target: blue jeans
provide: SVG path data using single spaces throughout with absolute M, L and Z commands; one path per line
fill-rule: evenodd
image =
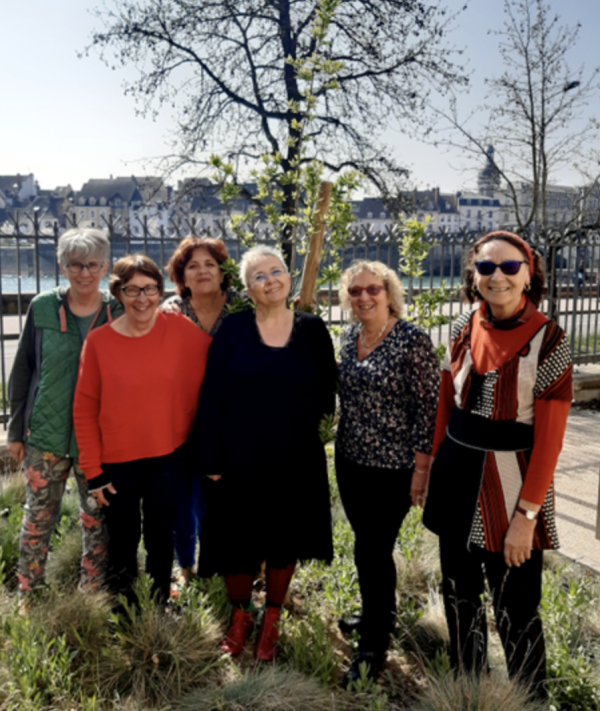
M 184 451 L 181 447 L 168 455 L 122 463 L 103 464 L 104 471 L 108 474 L 117 493 L 111 494 L 104 490 L 109 506 L 104 509 L 108 535 L 107 586 L 112 593 L 125 595 L 130 602 L 135 602 L 132 587 L 138 573 L 137 553 L 142 534 L 146 553 L 146 571 L 153 580 L 153 589 L 161 602 L 166 602 L 170 594 L 170 585 L 173 557 L 173 531 L 181 482 L 185 469 Z
M 174 531 L 175 543 L 175 548 L 180 568 L 192 568 L 195 562 L 196 542 L 200 536 L 202 522 L 205 511 L 204 478 L 194 472 L 186 471 L 178 502 Z

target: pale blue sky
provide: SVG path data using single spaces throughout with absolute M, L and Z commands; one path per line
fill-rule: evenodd
M 166 153 L 171 116 L 167 111 L 156 120 L 137 118 L 133 100 L 123 96 L 121 84 L 126 72 L 109 70 L 95 55 L 80 60 L 77 55 L 85 46 L 96 21 L 89 11 L 100 4 L 98 0 L 0 0 L 0 65 L 2 69 L 2 98 L 0 114 L 0 174 L 34 173 L 44 189 L 69 183 L 77 190 L 89 178 L 145 173 L 144 159 Z M 456 46 L 465 48 L 472 80 L 471 94 L 462 102 L 465 108 L 481 99 L 484 75 L 499 72 L 497 41 L 487 30 L 503 22 L 502 0 L 472 0 L 460 19 L 450 41 Z M 444 190 L 453 190 L 473 182 L 473 173 L 464 170 L 462 157 L 404 138 L 399 132 L 389 129 L 387 137 L 397 157 L 412 169 L 414 178 L 421 187 L 438 185 Z M 554 9 L 568 22 L 582 21 L 581 39 L 572 56 L 574 68 L 583 62 L 590 69 L 600 62 L 597 34 L 600 23 L 600 2 L 596 0 L 553 0 Z M 463 6 L 458 0 L 449 0 L 443 4 L 452 8 Z M 600 114 L 599 101 L 589 110 L 596 115 Z

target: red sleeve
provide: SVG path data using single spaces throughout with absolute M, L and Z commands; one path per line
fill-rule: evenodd
M 85 342 L 81 355 L 78 378 L 74 399 L 73 414 L 77 443 L 79 451 L 79 465 L 88 480 L 92 479 L 102 474 L 101 459 L 101 438 L 99 422 L 101 386 L 100 370 L 95 345 L 95 339 L 88 337 Z
M 454 383 L 450 371 L 443 369 L 440 386 L 436 420 L 436 424 L 432 451 L 432 455 L 435 456 L 445 436 L 446 430 L 454 404 Z
M 561 449 L 571 403 L 567 400 L 539 399 L 534 402 L 534 443 L 528 468 L 520 495 L 522 499 L 537 504 L 542 505 L 551 483 Z

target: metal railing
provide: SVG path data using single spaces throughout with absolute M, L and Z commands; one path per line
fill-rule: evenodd
M 547 267 L 549 293 L 540 308 L 563 327 L 569 336 L 575 363 L 582 364 L 600 362 L 599 312 L 600 230 L 564 230 L 556 229 L 530 235 L 529 242 L 544 254 Z M 0 233 L 0 366 L 4 394 L 2 412 L 5 423 L 7 413 L 6 388 L 26 310 L 34 295 L 65 282 L 56 261 L 56 245 L 62 231 L 56 224 L 52 230 L 42 229 L 35 215 L 24 228 L 23 221 Z M 417 292 L 436 287 L 443 281 L 453 295 L 440 309 L 451 320 L 466 308 L 458 296 L 458 288 L 461 284 L 463 256 L 481 234 L 463 232 L 454 234 L 442 232 L 426 236 L 432 247 L 422 266 L 423 274 L 413 281 L 400 273 L 406 292 L 406 300 L 409 305 Z M 145 252 L 164 268 L 181 238 L 200 231 L 194 219 L 178 219 L 167 226 L 154 224 L 143 218 L 134 232 L 129 225 L 118 226 L 109 221 L 106 226 L 111 245 L 111 261 L 131 252 Z M 356 259 L 378 259 L 394 269 L 399 270 L 399 243 L 403 236 L 398 226 L 390 226 L 381 232 L 374 232 L 367 225 L 353 228 L 344 249 L 337 253 L 343 269 Z M 319 295 L 323 316 L 330 326 L 344 323 L 344 315 L 337 302 L 337 287 L 330 282 Z M 211 234 L 224 240 L 233 259 L 238 262 L 245 249 L 241 241 L 227 230 L 225 223 L 218 223 Z M 276 231 L 257 229 L 257 242 L 287 246 Z M 429 331 L 435 345 L 448 342 L 449 326 L 443 325 Z M 302 257 L 298 255 L 296 267 L 300 271 Z

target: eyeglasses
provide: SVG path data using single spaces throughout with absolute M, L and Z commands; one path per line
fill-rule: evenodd
M 287 274 L 283 269 L 279 268 L 274 268 L 269 274 L 261 273 L 256 275 L 252 280 L 252 284 L 265 285 L 269 277 L 275 279 Z
M 497 264 L 491 261 L 479 261 L 475 262 L 475 267 L 478 273 L 483 276 L 490 276 L 495 272 L 497 268 L 500 268 L 503 274 L 508 275 L 516 275 L 519 271 L 522 264 L 528 264 L 527 260 L 510 260 Z
M 73 274 L 78 274 L 87 268 L 90 274 L 96 274 L 100 272 L 104 265 L 104 263 L 93 261 L 88 263 L 74 262 L 70 263 L 66 265 L 69 272 Z
M 131 297 L 137 297 L 143 292 L 148 297 L 152 296 L 156 296 L 159 292 L 159 287 L 155 284 L 150 284 L 144 287 L 129 286 L 122 287 L 122 291 L 126 296 Z
M 348 289 L 348 292 L 351 298 L 359 298 L 362 294 L 365 290 L 369 296 L 377 296 L 382 290 L 386 290 L 386 286 L 376 285 L 370 285 L 366 287 L 360 287 L 356 286 Z

